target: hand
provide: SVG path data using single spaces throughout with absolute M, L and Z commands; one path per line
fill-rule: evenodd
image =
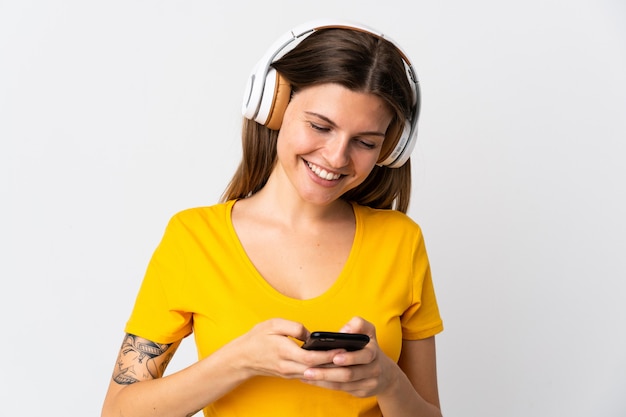
M 229 343 L 225 348 L 235 349 L 236 366 L 241 369 L 245 369 L 249 377 L 260 375 L 267 376 L 272 376 L 291 379 L 301 379 L 307 369 L 331 363 L 335 355 L 344 350 L 320 351 L 310 351 L 302 349 L 294 339 L 304 341 L 309 336 L 309 332 L 302 324 L 282 319 L 272 319 L 256 325 L 247 333 Z
M 364 349 L 352 352 L 340 351 L 333 351 L 332 362 L 334 366 L 312 367 L 304 371 L 304 382 L 325 388 L 344 391 L 358 397 L 367 397 L 380 394 L 388 390 L 392 387 L 399 368 L 396 363 L 384 354 L 377 343 L 375 326 L 361 318 L 355 317 L 340 330 L 349 333 L 364 333 L 370 337 L 370 341 Z

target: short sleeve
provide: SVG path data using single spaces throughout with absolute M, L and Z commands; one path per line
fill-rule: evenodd
M 440 315 L 432 279 L 430 265 L 425 246 L 424 240 L 420 230 L 413 249 L 412 282 L 410 286 L 412 294 L 411 296 L 412 302 L 410 306 L 404 313 L 401 318 L 403 338 L 409 340 L 425 339 L 443 331 L 443 322 Z
M 184 253 L 185 241 L 188 237 L 182 224 L 176 216 L 171 219 L 159 244 L 153 254 L 149 263 L 141 285 L 130 317 L 125 328 L 126 332 L 160 343 L 171 343 L 187 336 L 192 332 L 192 314 L 181 310 L 179 301 L 186 271 L 186 263 Z

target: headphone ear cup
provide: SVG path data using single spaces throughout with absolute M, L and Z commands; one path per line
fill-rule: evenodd
M 385 166 L 392 168 L 397 168 L 403 165 L 408 159 L 415 145 L 416 133 L 415 128 L 410 120 L 406 119 L 403 126 L 398 139 L 394 148 L 385 158 L 382 162 L 378 163 L 378 165 Z
M 278 130 L 282 123 L 283 116 L 291 95 L 291 87 L 288 81 L 273 68 L 270 68 L 267 74 L 262 95 L 260 98 L 259 108 L 255 120 L 258 123 L 264 125 L 273 130 Z
M 411 155 L 415 147 L 417 140 L 417 131 L 416 120 L 412 121 L 406 120 L 402 135 L 400 140 L 394 151 L 394 153 L 398 152 L 396 159 L 392 163 L 388 164 L 390 168 L 399 168 L 407 162 Z M 402 145 L 400 150 L 400 144 Z
M 291 85 L 280 73 L 276 72 L 276 84 L 272 106 L 268 117 L 266 125 L 269 129 L 276 130 L 280 129 L 286 109 L 290 101 L 292 92 Z

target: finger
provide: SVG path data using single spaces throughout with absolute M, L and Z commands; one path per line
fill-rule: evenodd
M 265 331 L 269 334 L 288 336 L 296 339 L 302 341 L 306 340 L 310 332 L 305 328 L 303 324 L 297 322 L 279 318 L 274 318 L 260 324 L 260 326 L 265 327 Z
M 375 395 L 379 384 L 378 379 L 378 372 L 375 370 L 367 369 L 363 366 L 354 366 L 350 367 L 318 368 L 307 369 L 304 374 L 304 378 L 300 380 L 308 384 L 328 389 L 345 391 L 359 397 L 365 397 Z
M 369 380 L 364 380 L 353 382 L 348 382 L 344 383 L 340 382 L 320 381 L 304 380 L 300 380 L 304 383 L 322 388 L 346 392 L 356 397 L 363 398 L 370 397 L 376 394 L 376 386 L 375 381 Z
M 367 371 L 364 367 L 354 366 L 349 367 L 337 367 L 309 368 L 304 373 L 304 379 L 308 381 L 313 381 L 331 383 L 339 383 L 344 384 L 357 382 L 370 377 Z
M 340 332 L 353 333 L 361 333 L 366 334 L 372 338 L 376 338 L 375 326 L 371 323 L 367 321 L 360 317 L 354 317 L 341 328 Z
M 332 363 L 337 366 L 350 366 L 354 365 L 367 364 L 373 362 L 376 356 L 376 352 L 374 349 L 366 348 L 357 351 L 349 352 L 340 352 L 333 356 Z
M 327 366 L 334 366 L 333 361 L 336 356 L 345 352 L 345 350 L 339 349 L 335 349 L 327 351 L 319 351 L 311 350 L 301 349 L 296 359 L 301 363 L 305 364 L 308 368 Z

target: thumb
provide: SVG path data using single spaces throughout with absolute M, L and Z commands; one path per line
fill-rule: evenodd
M 340 329 L 340 332 L 349 333 L 361 333 L 366 334 L 372 338 L 375 338 L 376 336 L 375 326 L 371 323 L 367 321 L 360 317 L 354 317 Z

